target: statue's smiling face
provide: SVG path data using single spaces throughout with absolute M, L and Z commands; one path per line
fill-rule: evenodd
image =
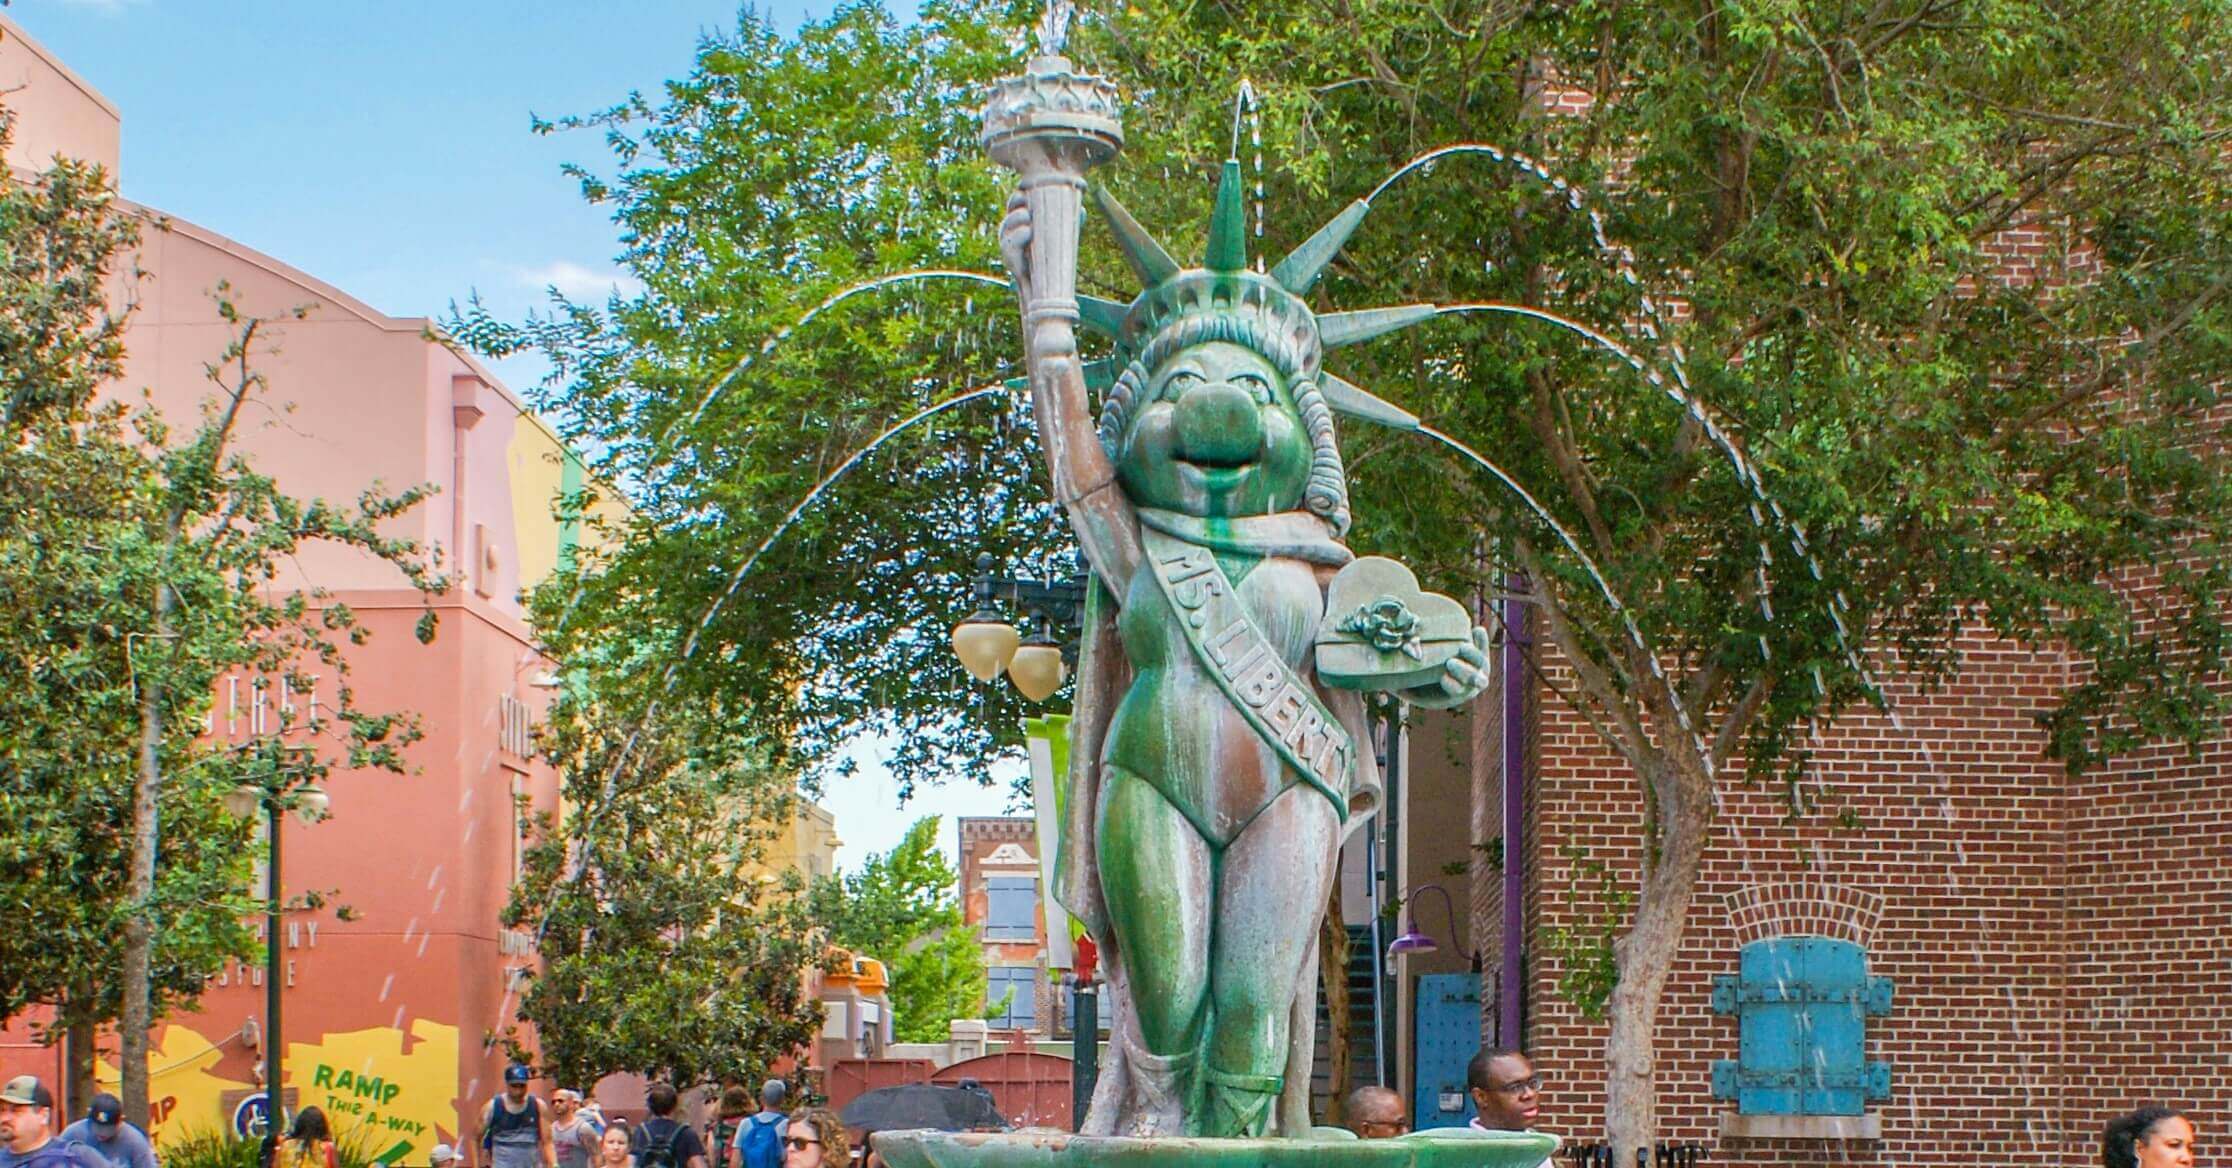
M 1120 482 L 1136 504 L 1200 516 L 1243 516 L 1294 510 L 1300 506 L 1308 481 L 1313 451 L 1286 380 L 1266 358 L 1242 345 L 1219 341 L 1183 348 L 1154 370 L 1117 455 Z

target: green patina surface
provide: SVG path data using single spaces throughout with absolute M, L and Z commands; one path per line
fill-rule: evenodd
M 1444 1136 L 1366 1145 L 1303 1139 L 1261 1142 L 1267 1132 L 1306 1136 L 1310 1033 L 1290 1020 L 1312 1016 L 1317 935 L 1342 836 L 1378 803 L 1361 690 L 1444 708 L 1472 699 L 1486 684 L 1486 639 L 1457 602 L 1420 591 L 1408 570 L 1392 560 L 1357 561 L 1345 545 L 1351 510 L 1334 414 L 1408 427 L 1417 419 L 1321 369 L 1324 353 L 1432 318 L 1422 306 L 1318 314 L 1302 299 L 1364 215 L 1350 207 L 1269 270 L 1251 269 L 1241 167 L 1222 166 L 1200 267 L 1183 265 L 1104 188 L 1090 194 L 1142 289 L 1129 304 L 1076 296 L 1076 233 L 1087 168 L 1113 155 L 1122 138 L 1114 91 L 1049 51 L 998 89 L 984 116 L 987 151 L 1023 176 L 1001 235 L 1023 302 L 1033 396 L 1054 482 L 1096 576 L 1079 676 L 1126 679 L 1080 689 L 1075 714 L 1088 755 L 1074 760 L 1066 796 L 1062 898 L 1108 955 L 1116 1026 L 1106 1079 L 1085 1130 L 1135 1139 L 916 1141 L 908 1153 L 919 1168 L 1068 1162 L 1333 1165 L 1537 1164 L 1555 1141 L 1522 1136 L 1496 1145 L 1513 1159 L 1482 1159 L 1488 1143 Z M 1078 361 L 1076 325 L 1112 339 L 1105 386 Z M 1170 1142 L 1200 1135 L 1239 1142 Z

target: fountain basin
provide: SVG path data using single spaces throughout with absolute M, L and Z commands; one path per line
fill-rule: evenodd
M 1532 1132 L 1489 1132 L 1459 1128 L 1419 1132 L 1393 1139 L 1364 1141 L 1338 1129 L 1321 1128 L 1309 1139 L 1227 1139 L 1102 1137 L 1053 1132 L 954 1133 L 923 1130 L 877 1132 L 875 1150 L 891 1168 L 1538 1168 L 1553 1154 L 1559 1142 L 1555 1136 Z

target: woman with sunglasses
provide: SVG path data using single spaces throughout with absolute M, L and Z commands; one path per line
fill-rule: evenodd
M 798 1111 L 792 1115 L 787 1127 L 784 1168 L 850 1168 L 850 1144 L 846 1129 L 836 1114 L 828 1109 L 818 1108 Z

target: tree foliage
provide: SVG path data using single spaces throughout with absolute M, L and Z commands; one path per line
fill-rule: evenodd
M 123 404 L 94 402 L 94 390 L 121 373 L 126 315 L 111 308 L 107 284 L 138 235 L 131 221 L 115 214 L 104 173 L 67 160 L 38 176 L 0 181 L 0 389 L 0 630 L 0 674 L 0 814 L 11 827 L 0 839 L 0 902 L 15 906 L 19 921 L 0 941 L 0 1019 L 38 1003 L 57 1007 L 55 1029 L 116 1018 L 120 1001 L 113 953 L 121 922 L 137 704 L 130 680 L 145 630 L 143 599 L 124 583 L 144 569 L 144 523 L 161 486 L 158 470 L 142 453 Z M 222 775 L 181 785 L 164 809 L 183 825 L 162 865 L 166 924 L 155 983 L 166 1002 L 199 992 L 201 978 L 251 943 L 237 916 L 246 887 L 245 826 L 228 820 L 215 802 Z M 176 720 L 190 730 L 170 745 L 184 750 L 200 704 L 190 698 Z
M 810 918 L 828 929 L 830 942 L 885 962 L 898 1042 L 945 1042 L 953 1019 L 983 1016 L 987 984 L 982 947 L 964 921 L 959 895 L 959 876 L 936 845 L 940 818 L 934 815 L 917 820 L 891 852 L 871 856 L 857 872 L 817 880 L 810 898 Z
M 545 723 L 538 746 L 563 775 L 564 818 L 539 817 L 503 921 L 533 937 L 542 959 L 518 1000 L 517 1026 L 507 1032 L 516 1058 L 528 1055 L 527 1030 L 546 1073 L 563 1082 L 590 1084 L 608 1073 L 635 1072 L 683 1085 L 754 1080 L 813 1040 L 820 1008 L 804 996 L 804 973 L 824 955 L 811 934 L 798 875 L 765 876 L 761 865 L 772 830 L 794 814 L 791 780 L 723 706 L 681 707 L 638 732 L 600 714 L 603 679 L 649 669 L 672 645 L 618 643 L 568 662 L 566 687 Z
M 1006 689 L 975 689 L 942 644 L 968 598 L 967 580 L 981 552 L 1017 572 L 1067 572 L 1012 399 L 963 405 L 896 439 L 758 555 L 794 503 L 888 426 L 933 403 L 1012 374 L 1020 356 L 1003 282 L 916 281 L 858 295 L 794 330 L 816 305 L 866 278 L 922 268 L 998 271 L 988 212 L 1002 197 L 996 178 L 974 160 L 973 122 L 979 86 L 1011 60 L 1006 27 L 977 6 L 930 3 L 918 24 L 900 25 L 877 4 L 849 3 L 788 39 L 747 10 L 736 32 L 706 35 L 687 76 L 594 115 L 537 123 L 542 131 L 602 131 L 618 173 L 576 167 L 586 198 L 612 207 L 627 247 L 620 261 L 647 284 L 645 295 L 598 306 L 557 301 L 550 315 L 509 326 L 468 305 L 450 331 L 489 353 L 538 348 L 557 370 L 539 402 L 634 510 L 605 526 L 607 555 L 589 555 L 540 590 L 537 619 L 554 654 L 569 660 L 618 629 L 661 629 L 681 652 L 605 698 L 627 717 L 713 699 L 745 703 L 768 744 L 808 765 L 810 779 L 846 769 L 835 747 L 867 729 L 895 736 L 898 772 L 983 777 L 997 746 L 1019 744 L 1021 704 Z
M 362 710 L 347 688 L 344 646 L 363 637 L 350 612 L 318 595 L 274 590 L 281 566 L 309 541 L 343 542 L 395 563 L 422 588 L 438 588 L 412 544 L 382 536 L 379 525 L 417 503 L 425 491 L 368 492 L 351 507 L 290 498 L 232 447 L 240 410 L 268 388 L 253 367 L 264 322 L 239 315 L 219 290 L 219 312 L 239 330 L 207 367 L 212 390 L 206 417 L 181 434 L 151 408 L 101 396 L 122 374 L 136 271 L 123 266 L 142 224 L 118 206 L 101 169 L 61 159 L 40 175 L 0 179 L 0 638 L 0 810 L 12 827 L 0 845 L 0 901 L 15 906 L 16 923 L 0 946 L 0 1018 L 37 1003 L 54 1007 L 56 1029 L 123 1022 L 127 1104 L 145 1117 L 145 1032 L 172 1005 L 191 1000 L 226 959 L 250 954 L 247 825 L 224 812 L 222 798 L 242 783 L 275 789 L 283 800 L 333 766 L 402 768 L 400 749 L 417 735 L 408 716 Z M 278 733 L 240 745 L 205 737 L 216 685 L 225 675 L 305 689 L 310 668 L 344 681 L 314 721 L 283 710 Z
M 1649 1142 L 1651 1016 L 1676 949 L 1711 822 L 1714 787 L 1747 771 L 1805 790 L 1810 732 L 1842 710 L 1882 701 L 1888 677 L 1941 682 L 1959 668 L 1957 633 L 1980 628 L 2087 663 L 2042 722 L 2072 768 L 2163 735 L 2195 739 L 2220 726 L 2227 484 L 2216 423 L 2232 359 L 2231 22 L 2215 0 L 2158 0 L 2106 7 L 2053 0 L 1707 0 L 1678 4 L 1193 4 L 1086 5 L 1071 52 L 1125 90 L 1128 145 L 1101 179 L 1181 255 L 1198 246 L 1214 166 L 1237 152 L 1263 187 L 1262 252 L 1279 256 L 1349 200 L 1370 195 L 1374 210 L 1315 294 L 1328 309 L 1408 301 L 1510 305 L 1569 318 L 1627 355 L 1535 317 L 1478 311 L 1338 355 L 1333 370 L 1402 403 L 1497 464 L 1508 487 L 1425 438 L 1344 427 L 1361 550 L 1395 550 L 1446 591 L 1524 573 L 1544 638 L 1571 670 L 1548 680 L 1636 773 L 1648 839 L 1634 913 L 1614 951 L 1611 1129 L 1622 1149 Z M 644 295 L 509 328 L 467 314 L 459 329 L 494 345 L 539 344 L 559 368 L 550 399 L 647 506 L 630 539 L 580 580 L 583 608 L 703 632 L 671 677 L 674 694 L 736 693 L 810 758 L 862 724 L 900 733 L 906 774 L 973 773 L 1014 728 L 1003 697 L 961 688 L 939 634 L 960 615 L 964 558 L 980 550 L 1049 564 L 1059 554 L 1021 438 L 958 417 L 821 502 L 737 584 L 732 576 L 822 473 L 885 426 L 1015 350 L 1011 333 L 950 312 L 943 327 L 974 339 L 962 363 L 928 313 L 831 312 L 783 333 L 853 277 L 912 266 L 985 266 L 1002 200 L 969 118 L 1021 12 L 934 3 L 910 28 L 857 4 L 785 41 L 758 24 L 703 45 L 690 78 L 578 124 L 606 129 L 620 172 L 583 186 L 616 209 Z M 1128 297 L 1131 279 L 1089 231 L 1084 291 Z M 1427 148 L 1465 141 L 1495 148 L 1450 156 L 1382 191 L 1377 184 Z M 1245 78 L 1256 112 L 1233 106 Z

